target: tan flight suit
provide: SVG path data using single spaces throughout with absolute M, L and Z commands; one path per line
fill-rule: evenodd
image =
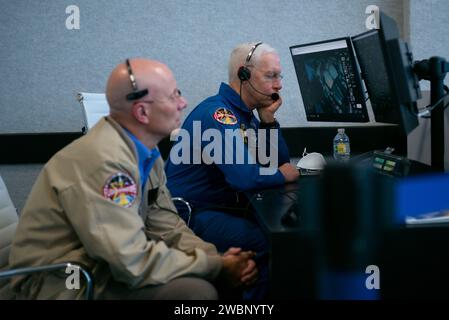
M 42 265 L 69 261 L 80 263 L 91 268 L 95 281 L 95 297 L 100 298 L 111 277 L 116 281 L 125 283 L 131 288 L 162 284 L 181 276 L 194 276 L 210 280 L 215 279 L 221 268 L 221 259 L 214 246 L 199 239 L 177 214 L 166 185 L 166 178 L 161 157 L 154 163 L 142 196 L 135 144 L 126 133 L 113 119 L 105 117 L 83 137 L 75 141 L 57 153 L 44 167 L 34 185 L 20 218 L 9 261 L 11 268 Z M 13 278 L 12 286 L 23 298 L 81 298 L 85 290 L 68 290 L 65 284 L 68 274 L 59 271 L 58 273 Z M 103 191 L 110 177 L 118 173 L 127 174 L 136 184 L 137 195 L 129 207 L 117 204 L 105 196 Z

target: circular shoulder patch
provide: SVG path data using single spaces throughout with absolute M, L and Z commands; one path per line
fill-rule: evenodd
M 215 120 L 219 122 L 220 123 L 228 125 L 232 125 L 237 123 L 237 119 L 235 115 L 229 110 L 225 108 L 221 107 L 215 111 L 215 112 L 213 116 Z
M 131 206 L 134 202 L 137 196 L 137 189 L 136 184 L 132 178 L 132 177 L 127 174 L 122 172 L 118 172 L 109 177 L 105 183 L 103 189 L 103 196 L 108 199 L 121 206 L 127 208 Z

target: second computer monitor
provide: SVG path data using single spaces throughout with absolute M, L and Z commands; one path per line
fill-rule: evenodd
M 300 45 L 290 47 L 291 52 L 308 121 L 355 122 L 369 122 L 365 101 L 360 77 L 358 73 L 352 48 L 350 38 L 341 38 L 331 40 Z
M 380 30 L 372 30 L 356 36 L 352 38 L 355 51 L 360 66 L 362 77 L 366 86 L 376 122 L 380 122 L 396 124 L 401 126 L 405 134 L 409 133 L 418 125 L 416 103 L 421 95 L 417 79 L 412 70 L 411 54 L 407 44 L 399 39 L 399 35 L 394 22 L 389 24 L 385 23 Z M 389 17 L 382 16 L 382 23 Z M 392 39 L 386 39 L 388 35 Z

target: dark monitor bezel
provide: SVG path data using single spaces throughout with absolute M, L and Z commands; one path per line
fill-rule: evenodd
M 369 118 L 366 103 L 362 81 L 358 69 L 355 56 L 350 37 L 339 37 L 341 38 L 328 39 L 326 40 L 290 46 L 290 50 L 297 78 L 298 84 L 301 94 L 306 115 L 307 121 L 316 122 L 343 122 L 364 123 L 369 122 Z M 309 113 L 304 101 L 304 89 L 301 88 L 299 74 L 303 70 L 298 70 L 298 66 L 295 62 L 295 56 L 292 51 L 297 48 L 319 45 L 336 42 L 345 41 L 348 49 L 351 65 L 353 69 L 356 86 L 356 98 L 362 106 L 362 112 L 358 114 L 352 114 L 348 113 L 342 114 L 333 113 L 325 114 L 320 114 L 319 117 L 316 117 L 317 114 L 313 114 Z
M 413 78 L 411 61 L 408 66 L 406 59 L 412 59 L 407 55 L 411 54 L 406 43 L 401 40 L 398 36 L 387 41 L 384 34 L 385 30 L 379 29 L 374 29 L 351 37 L 358 64 L 360 68 L 362 77 L 367 90 L 374 116 L 376 122 L 396 124 L 400 126 L 406 135 L 418 126 L 416 101 L 421 97 L 418 80 Z M 363 63 L 361 51 L 359 48 L 358 41 L 377 35 L 377 43 L 381 52 L 386 74 L 384 75 L 388 78 L 389 92 L 391 101 L 389 105 L 378 105 L 373 101 L 380 100 L 373 88 L 369 82 L 369 77 L 366 76 L 366 69 Z M 378 67 L 375 72 L 381 71 L 382 67 Z M 409 87 L 414 85 L 414 88 Z
M 366 74 L 365 68 L 360 62 L 360 50 L 357 49 L 357 40 L 363 39 L 372 35 L 377 34 L 379 47 L 382 53 L 383 61 L 390 88 L 390 93 L 393 105 L 383 106 L 378 106 L 371 104 L 376 122 L 396 124 L 400 126 L 406 135 L 418 126 L 417 107 L 416 101 L 421 97 L 421 93 L 418 80 L 412 69 L 413 58 L 407 43 L 400 39 L 397 26 L 394 20 L 382 13 L 381 12 L 380 24 L 380 28 L 371 30 L 351 37 L 353 44 L 355 55 L 358 61 L 362 76 Z M 369 83 L 364 79 L 368 95 L 372 99 L 375 95 Z
M 378 50 L 384 55 L 384 50 L 382 47 L 382 42 L 379 30 L 373 29 L 351 37 L 358 65 L 360 69 L 361 78 L 363 79 L 369 98 L 376 122 L 398 124 L 399 110 L 396 106 L 398 102 L 398 98 L 394 90 L 394 84 L 388 71 L 388 66 L 385 62 L 385 56 L 381 57 L 384 66 L 382 66 L 385 71 L 385 76 L 388 80 L 389 93 L 392 100 L 392 105 L 385 105 L 379 106 L 375 103 L 373 104 L 372 98 L 376 99 L 375 90 L 372 89 L 372 85 L 367 74 L 363 61 L 358 45 L 359 41 L 364 40 L 368 37 L 371 37 L 377 34 L 378 40 Z M 380 68 L 376 71 L 382 70 Z

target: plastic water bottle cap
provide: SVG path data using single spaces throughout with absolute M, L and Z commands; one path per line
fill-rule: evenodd
M 345 129 L 343 128 L 339 128 L 338 131 L 339 134 L 344 134 L 345 133 Z

